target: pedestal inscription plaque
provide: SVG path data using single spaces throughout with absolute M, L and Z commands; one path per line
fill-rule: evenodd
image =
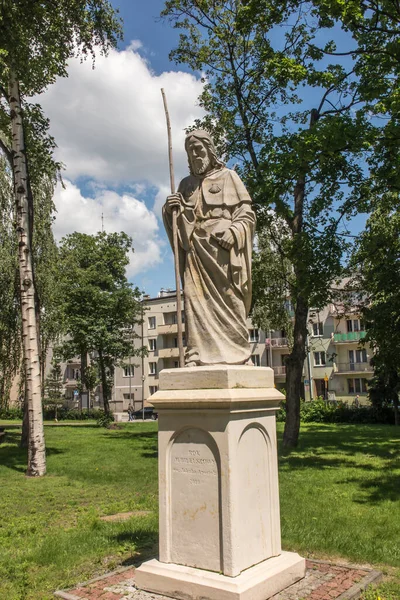
M 208 433 L 198 428 L 187 428 L 176 436 L 170 449 L 170 477 L 171 545 L 171 561 L 178 564 L 215 571 L 221 571 L 221 514 L 219 480 L 219 464 L 218 451 L 214 441 Z

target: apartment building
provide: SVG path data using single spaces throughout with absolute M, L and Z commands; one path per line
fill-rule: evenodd
M 372 355 L 369 346 L 360 344 L 366 333 L 362 322 L 356 310 L 330 304 L 321 311 L 310 311 L 309 331 L 310 330 L 308 349 L 309 348 L 308 362 L 310 367 L 305 388 L 306 399 L 319 396 L 332 400 L 342 401 L 351 404 L 358 394 L 361 403 L 367 403 L 368 382 L 373 377 L 373 368 L 371 364 Z
M 368 347 L 361 347 L 360 342 L 365 336 L 362 323 L 355 312 L 346 314 L 343 307 L 329 305 L 321 311 L 310 311 L 308 327 L 309 331 L 308 352 L 303 371 L 303 396 L 307 401 L 319 397 L 351 403 L 358 394 L 361 402 L 366 402 L 368 381 L 373 375 Z M 137 341 L 147 348 L 148 355 L 142 360 L 132 359 L 132 366 L 116 370 L 112 409 L 118 412 L 126 411 L 130 401 L 139 409 L 158 388 L 159 376 L 160 371 L 165 368 L 175 368 L 179 366 L 178 330 L 175 292 L 170 290 L 161 290 L 156 298 L 144 297 L 145 312 L 142 330 L 137 332 L 141 339 Z M 252 363 L 256 366 L 269 366 L 274 370 L 275 384 L 278 389 L 284 389 L 286 382 L 286 368 L 285 359 L 289 352 L 288 338 L 285 331 L 273 331 L 265 332 L 255 327 L 249 318 L 248 325 Z M 184 314 L 183 316 L 183 336 L 185 332 Z
M 367 345 L 359 345 L 366 334 L 356 310 L 339 305 L 330 304 L 320 311 L 310 310 L 308 325 L 308 351 L 303 370 L 302 385 L 302 395 L 307 401 L 320 397 L 352 404 L 357 394 L 361 403 L 367 402 L 368 381 L 373 377 L 370 351 Z M 147 350 L 147 356 L 128 358 L 124 365 L 115 369 L 114 384 L 110 406 L 114 413 L 125 413 L 131 403 L 137 411 L 148 404 L 148 398 L 158 390 L 160 371 L 165 368 L 177 368 L 179 364 L 177 313 L 175 291 L 162 289 L 156 298 L 145 296 L 143 300 L 143 323 L 134 327 L 135 341 L 138 348 L 144 346 Z M 289 353 L 288 338 L 285 331 L 263 331 L 255 327 L 249 318 L 248 325 L 251 360 L 255 366 L 268 366 L 273 368 L 276 388 L 283 390 L 286 384 L 286 358 Z M 80 361 L 77 357 L 62 365 L 64 392 L 66 403 L 71 408 L 87 408 L 88 399 L 79 395 Z M 98 386 L 90 400 L 90 405 L 95 408 L 103 406 L 101 386 Z M 183 315 L 183 335 L 185 335 L 185 324 Z

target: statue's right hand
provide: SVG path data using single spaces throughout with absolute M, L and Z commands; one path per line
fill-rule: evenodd
M 176 194 L 172 194 L 167 197 L 165 206 L 168 213 L 171 213 L 174 209 L 177 206 L 179 213 L 181 210 L 183 199 L 183 195 L 179 192 L 174 193 Z

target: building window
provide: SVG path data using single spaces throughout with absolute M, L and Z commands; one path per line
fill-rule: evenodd
M 178 361 L 174 361 L 174 368 L 179 368 L 179 362 Z
M 325 366 L 326 364 L 326 356 L 324 351 L 320 351 L 318 352 L 314 352 L 314 366 Z
M 151 329 L 155 329 L 156 327 L 156 317 L 154 316 L 150 317 L 148 317 L 148 328 Z
M 359 350 L 350 350 L 349 353 L 349 360 L 350 364 L 359 363 L 367 363 L 367 353 L 366 349 L 361 349 Z
M 259 367 L 260 367 L 260 355 L 258 354 L 255 354 L 251 355 L 251 360 L 254 366 Z
M 155 362 L 149 362 L 149 374 L 152 375 L 156 375 L 157 373 L 157 363 Z
M 133 377 L 134 375 L 134 366 L 132 365 L 127 365 L 129 366 L 125 366 L 123 370 L 124 370 L 124 377 Z
M 81 374 L 80 369 L 74 369 L 76 368 L 72 369 L 72 379 L 77 380 L 79 380 Z
M 156 351 L 156 339 L 154 338 L 148 340 L 149 344 L 149 350 L 152 351 Z
M 123 395 L 123 399 L 125 400 L 129 400 L 134 401 L 134 394 L 132 393 L 124 393 Z
M 257 329 L 252 329 L 250 330 L 249 331 L 249 341 L 252 342 L 259 342 L 259 330 Z
M 348 385 L 348 390 L 349 394 L 360 393 L 367 393 L 367 379 L 363 378 L 356 378 L 352 379 L 347 379 Z
M 364 330 L 363 322 L 359 319 L 347 319 L 346 322 L 347 327 L 347 331 L 348 333 L 355 332 L 359 332 Z
M 151 395 L 155 394 L 158 390 L 158 386 L 149 386 L 149 390 L 150 394 Z
M 313 336 L 323 336 L 323 324 L 322 322 L 312 323 L 313 331 Z

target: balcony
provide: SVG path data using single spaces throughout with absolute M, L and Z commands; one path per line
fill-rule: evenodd
M 80 382 L 80 380 L 72 378 L 65 378 L 63 381 L 63 385 L 68 388 L 72 387 L 75 388 L 77 387 Z
M 358 363 L 346 363 L 336 363 L 336 369 L 334 368 L 335 372 L 340 374 L 345 373 L 349 374 L 358 373 L 373 373 L 373 367 L 368 362 Z
M 158 353 L 158 357 L 161 358 L 165 359 L 170 358 L 179 358 L 179 348 L 167 348 L 159 349 Z
M 268 347 L 272 347 L 281 348 L 286 347 L 288 346 L 288 342 L 287 338 L 267 338 L 264 344 Z
M 273 366 L 272 368 L 274 372 L 274 375 L 276 378 L 281 377 L 285 377 L 286 375 L 286 366 Z M 303 368 L 302 373 L 303 378 L 305 375 L 305 369 Z
M 273 366 L 274 376 L 278 377 L 282 377 L 286 376 L 286 366 Z
M 158 334 L 163 334 L 161 335 L 170 334 L 177 334 L 178 332 L 178 325 L 176 324 L 167 324 L 165 325 L 159 325 L 157 330 Z M 184 333 L 185 329 L 185 325 L 186 324 L 182 323 L 182 330 Z
M 357 342 L 365 338 L 367 332 L 363 331 L 358 332 L 338 333 L 334 333 L 333 339 L 334 343 L 352 343 Z

